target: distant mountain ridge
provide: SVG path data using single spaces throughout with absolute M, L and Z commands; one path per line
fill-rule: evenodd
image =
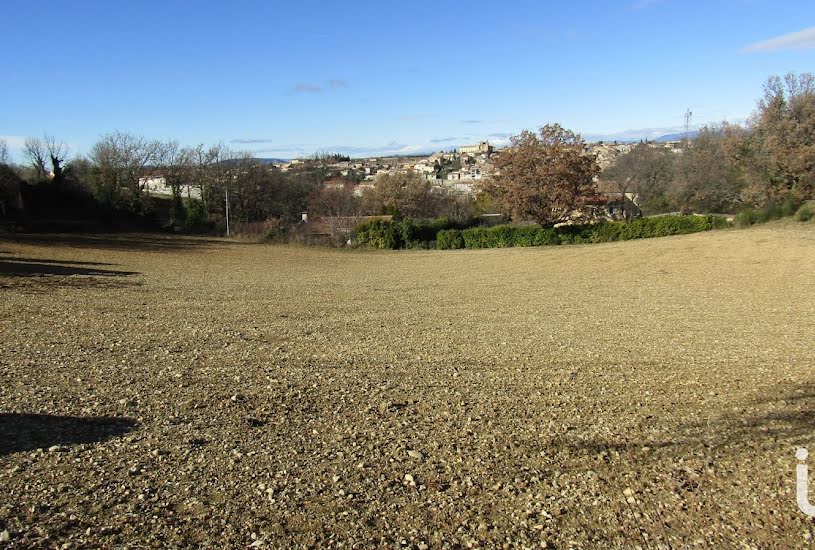
M 269 164 L 282 163 L 289 162 L 291 159 L 275 158 L 264 158 L 255 157 L 253 160 L 262 164 Z
M 686 135 L 690 139 L 695 139 L 699 134 L 699 130 L 694 130 L 687 133 L 678 133 L 668 134 L 658 137 L 650 141 L 660 142 L 680 141 L 686 138 Z

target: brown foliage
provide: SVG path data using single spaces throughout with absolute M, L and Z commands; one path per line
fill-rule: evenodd
M 361 216 L 361 201 L 354 193 L 354 183 L 337 178 L 328 181 L 320 188 L 312 192 L 308 198 L 308 211 L 310 215 L 325 217 L 354 217 Z
M 815 75 L 808 73 L 797 75 L 789 72 L 783 79 L 777 76 L 771 77 L 764 86 L 764 96 L 759 100 L 757 109 L 750 121 L 750 135 L 746 137 L 744 148 L 748 151 L 745 160 L 753 177 L 746 196 L 753 202 L 773 202 L 790 193 L 801 199 L 812 198 L 815 185 Z
M 423 218 L 437 216 L 439 197 L 433 192 L 432 185 L 416 173 L 397 173 L 395 174 L 382 174 L 376 178 L 374 188 L 364 192 L 362 198 L 364 210 L 370 214 L 388 214 L 400 216 L 406 218 Z
M 600 171 L 595 156 L 586 153 L 583 140 L 576 134 L 556 124 L 541 127 L 539 135 L 527 130 L 512 138 L 512 145 L 500 153 L 495 162 L 497 173 L 483 184 L 482 189 L 494 199 L 497 205 L 515 221 L 534 221 L 544 226 L 550 226 L 569 219 L 573 212 L 584 207 L 594 194 L 594 179 Z

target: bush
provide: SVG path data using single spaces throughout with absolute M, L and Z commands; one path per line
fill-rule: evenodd
M 798 210 L 800 209 L 800 202 L 796 198 L 792 196 L 788 196 L 784 201 L 781 206 L 782 214 L 785 217 L 796 215 Z
M 621 222 L 563 226 L 556 228 L 543 228 L 538 225 L 499 225 L 491 227 L 466 227 L 468 222 L 456 222 L 445 218 L 428 222 L 372 220 L 359 225 L 356 230 L 356 239 L 359 244 L 370 248 L 389 249 L 428 247 L 434 240 L 436 248 L 442 250 L 466 248 L 470 249 L 516 247 L 609 242 L 692 233 L 726 227 L 729 223 L 722 217 L 688 215 L 684 216 L 671 215 L 649 218 L 640 218 L 629 223 Z
M 440 218 L 428 221 L 419 221 L 407 219 L 401 221 L 373 220 L 360 224 L 355 231 L 355 239 L 359 244 L 370 248 L 385 249 L 430 248 L 440 232 L 452 230 L 461 230 L 471 226 L 474 222 L 472 220 L 458 221 L 447 218 Z
M 574 225 L 545 229 L 537 225 L 521 226 L 502 225 L 489 228 L 480 227 L 467 229 L 460 233 L 466 248 L 485 248 L 595 243 L 657 237 L 692 233 L 714 229 L 728 227 L 728 222 L 723 217 L 688 215 L 690 216 L 665 216 L 650 218 L 640 218 L 629 223 L 621 222 L 606 222 L 598 224 Z
M 184 226 L 186 230 L 194 232 L 207 230 L 207 215 L 206 210 L 202 201 L 194 198 L 189 198 L 186 202 L 186 213 Z
M 800 222 L 806 222 L 812 220 L 815 214 L 809 205 L 805 204 L 799 208 L 795 214 L 795 219 Z
M 694 233 L 727 226 L 726 219 L 710 216 L 697 216 L 693 215 L 681 216 L 672 215 L 638 219 L 629 223 L 621 222 L 608 222 L 595 226 L 592 236 L 592 242 L 607 242 L 668 236 L 673 235 Z
M 263 240 L 268 241 L 279 241 L 283 239 L 285 235 L 285 227 L 282 221 L 276 218 L 271 218 L 264 222 Z
M 441 250 L 460 249 L 465 247 L 461 231 L 456 229 L 440 230 L 436 237 L 436 248 Z
M 373 220 L 360 224 L 356 229 L 356 239 L 359 244 L 370 248 L 385 249 L 397 249 L 402 247 L 402 236 L 397 227 L 397 222 L 385 220 Z
M 743 228 L 748 227 L 755 224 L 759 222 L 760 216 L 754 209 L 750 208 L 738 212 L 734 219 L 734 225 L 739 228 Z

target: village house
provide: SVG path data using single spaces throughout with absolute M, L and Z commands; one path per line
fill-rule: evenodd
M 172 197 L 173 193 L 172 187 L 167 184 L 165 176 L 157 175 L 139 178 L 139 185 L 148 196 L 168 197 Z M 181 185 L 178 190 L 180 196 L 188 198 L 201 199 L 201 187 L 189 185 Z

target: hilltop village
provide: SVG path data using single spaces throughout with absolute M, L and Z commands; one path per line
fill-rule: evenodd
M 478 192 L 478 181 L 494 173 L 494 159 L 501 154 L 501 149 L 494 146 L 487 141 L 481 141 L 475 144 L 463 146 L 448 152 L 440 151 L 427 156 L 411 156 L 375 157 L 363 159 L 342 158 L 338 156 L 329 159 L 325 165 L 328 175 L 325 182 L 328 186 L 337 186 L 347 181 L 356 183 L 355 192 L 360 195 L 364 190 L 374 188 L 376 176 L 382 174 L 417 173 L 438 187 L 450 192 L 473 196 Z M 586 144 L 587 152 L 596 154 L 600 168 L 604 169 L 613 164 L 617 157 L 630 151 L 636 144 L 628 142 L 595 142 Z M 301 167 L 306 164 L 313 163 L 316 159 L 297 159 L 273 164 L 283 172 Z M 649 146 L 665 148 L 677 153 L 682 151 L 680 141 L 649 142 Z

